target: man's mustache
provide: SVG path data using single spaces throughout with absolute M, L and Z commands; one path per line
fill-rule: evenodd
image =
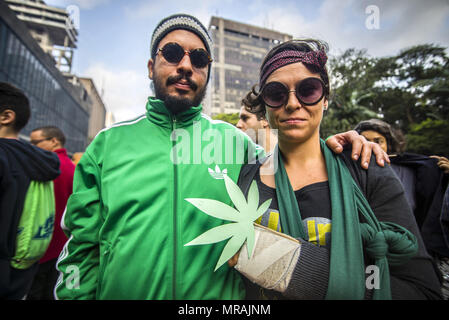
M 195 92 L 198 87 L 198 85 L 189 77 L 184 75 L 184 74 L 180 74 L 177 76 L 172 76 L 167 78 L 166 84 L 167 86 L 173 84 L 174 84 L 183 79 L 185 79 L 190 87 Z

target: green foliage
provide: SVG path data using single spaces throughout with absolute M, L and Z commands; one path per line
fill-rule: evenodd
M 333 57 L 329 60 L 332 92 L 330 98 L 328 112 L 321 125 L 321 133 L 323 137 L 352 129 L 358 122 L 372 118 L 380 118 L 404 133 L 408 139 L 408 151 L 429 154 L 447 154 L 447 149 L 444 145 L 449 145 L 446 141 L 449 136 L 447 132 L 449 113 L 449 58 L 446 53 L 446 48 L 430 44 L 424 44 L 405 49 L 395 56 L 375 58 L 368 56 L 365 50 L 349 49 L 339 56 Z
M 215 120 L 221 120 L 229 123 L 235 126 L 238 122 L 239 120 L 239 113 L 225 114 L 227 113 L 221 113 L 211 117 Z
M 427 155 L 436 155 L 449 157 L 449 145 L 448 141 L 449 137 L 449 120 L 437 120 L 429 118 L 418 124 L 412 125 L 411 129 L 407 135 L 407 150 L 411 152 Z
M 377 114 L 367 107 L 363 105 L 365 100 L 371 97 L 371 94 L 359 95 L 358 91 L 353 91 L 350 96 L 348 101 L 343 106 L 334 100 L 330 102 L 328 112 L 323 119 L 321 126 L 321 135 L 324 137 L 340 132 L 348 131 L 353 129 L 354 125 L 363 120 L 377 117 Z

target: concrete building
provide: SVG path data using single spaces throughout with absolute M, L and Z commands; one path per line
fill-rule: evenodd
M 108 111 L 106 111 L 105 120 L 105 127 L 110 127 L 112 124 L 116 123 L 116 120 L 112 112 Z
M 0 4 L 0 81 L 9 82 L 24 91 L 30 101 L 31 107 L 31 119 L 21 133 L 21 138 L 26 139 L 33 128 L 49 125 L 56 125 L 64 132 L 67 138 L 66 147 L 69 152 L 84 150 L 88 142 L 88 132 L 90 108 L 89 95 L 83 86 L 74 86 L 70 83 L 66 79 L 56 67 L 54 58 L 46 53 L 32 36 L 25 22 L 17 18 L 15 13 L 9 8 L 7 3 L 2 0 Z
M 98 92 L 92 78 L 84 78 L 78 77 L 74 75 L 67 75 L 66 77 L 69 82 L 73 85 L 81 90 L 85 90 L 86 100 L 89 106 L 90 113 L 89 116 L 89 120 L 87 142 L 88 144 L 94 139 L 98 132 L 104 128 L 106 124 L 106 109 L 102 99 L 102 94 Z
M 81 83 L 87 91 L 90 98 L 92 102 L 92 107 L 89 121 L 88 134 L 88 142 L 90 143 L 95 137 L 99 131 L 105 127 L 106 113 L 106 109 L 102 99 L 102 95 L 98 92 L 96 87 L 92 79 L 88 78 L 79 78 Z
M 280 43 L 292 39 L 291 35 L 282 33 L 272 30 L 258 27 L 213 16 L 209 25 L 209 30 L 213 38 L 214 44 L 214 57 L 213 68 L 211 74 L 211 89 L 209 94 L 210 100 L 205 105 L 205 112 L 212 116 L 221 113 L 232 113 L 239 112 L 241 105 L 241 100 L 258 80 L 259 74 L 259 68 L 263 58 L 270 49 Z
M 66 10 L 46 5 L 44 1 L 40 0 L 5 0 L 11 10 L 14 11 L 19 20 L 24 21 L 32 36 L 38 43 L 44 51 L 54 57 L 58 69 L 62 72 L 67 73 L 71 73 L 72 69 L 73 54 L 76 47 L 78 33 L 73 23 Z

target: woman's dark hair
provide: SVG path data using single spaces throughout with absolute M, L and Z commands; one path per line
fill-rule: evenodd
M 359 122 L 354 129 L 356 131 L 360 134 L 365 131 L 373 131 L 377 132 L 385 137 L 387 141 L 387 154 L 398 154 L 402 153 L 405 149 L 406 144 L 405 139 L 401 131 L 397 129 L 392 128 L 392 126 L 385 122 L 381 120 L 377 119 L 372 119 Z
M 280 44 L 270 50 L 265 57 L 260 67 L 260 71 L 262 71 L 268 61 L 277 54 L 284 51 L 290 50 L 304 52 L 321 51 L 327 54 L 329 47 L 324 41 L 313 39 L 293 39 Z M 263 115 L 265 118 L 266 106 L 257 89 L 259 85 L 255 84 L 242 101 L 242 103 L 248 112 L 254 113 L 259 116 Z M 309 71 L 313 73 L 318 73 L 325 84 L 325 98 L 329 100 L 330 90 L 330 85 L 328 73 L 326 66 L 322 68 L 315 65 L 304 63 L 304 64 Z
M 254 90 L 255 86 L 253 86 L 252 90 L 248 92 L 246 96 L 242 99 L 241 103 L 244 108 L 249 112 L 255 114 L 258 120 L 266 120 L 266 118 L 265 107 L 261 108 L 258 104 L 259 102 L 259 98 L 257 94 Z

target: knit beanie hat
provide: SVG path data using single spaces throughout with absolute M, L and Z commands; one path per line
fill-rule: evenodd
M 160 40 L 164 38 L 168 33 L 175 30 L 182 29 L 190 31 L 194 33 L 201 39 L 204 44 L 207 51 L 212 58 L 213 54 L 211 50 L 212 46 L 212 39 L 204 25 L 196 18 L 190 15 L 186 14 L 175 14 L 161 20 L 156 27 L 152 35 L 151 44 L 151 56 L 154 60 L 157 51 Z M 210 73 L 211 67 L 209 67 L 208 74 L 208 80 Z

